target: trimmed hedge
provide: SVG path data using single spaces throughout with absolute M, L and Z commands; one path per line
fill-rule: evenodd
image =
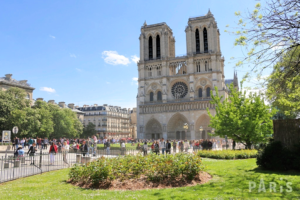
M 198 151 L 197 155 L 201 157 L 219 159 L 241 159 L 256 158 L 257 156 L 257 150 L 225 150 L 217 151 L 205 150 L 201 150 L 203 151 Z
M 259 151 L 257 159 L 257 165 L 264 169 L 273 170 L 296 170 L 300 171 L 300 144 L 296 146 L 294 150 L 292 151 L 284 147 L 280 141 L 274 141 L 270 143 L 261 151 Z
M 74 183 L 87 184 L 91 183 L 95 186 L 105 183 L 108 183 L 115 179 L 126 180 L 124 179 L 138 178 L 142 175 L 146 176 L 149 181 L 159 181 L 167 179 L 174 179 L 179 177 L 190 180 L 194 179 L 196 175 L 200 173 L 203 169 L 201 159 L 198 155 L 179 153 L 174 155 L 166 154 L 168 155 L 160 155 L 150 154 L 146 156 L 139 154 L 134 156 L 132 155 L 127 155 L 122 157 L 112 158 L 107 158 L 103 157 L 97 160 L 84 165 L 76 165 L 72 167 L 69 173 L 70 181 Z

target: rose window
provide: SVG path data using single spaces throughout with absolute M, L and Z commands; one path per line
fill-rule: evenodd
M 182 82 L 178 82 L 176 83 L 172 86 L 172 87 L 171 91 L 173 95 L 176 99 L 180 98 L 184 98 L 187 94 L 188 90 L 188 88 L 186 84 Z

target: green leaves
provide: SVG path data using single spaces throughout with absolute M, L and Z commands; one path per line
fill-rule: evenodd
M 269 136 L 273 131 L 273 126 L 271 118 L 276 111 L 271 109 L 269 105 L 265 105 L 264 101 L 260 94 L 251 93 L 246 96 L 246 92 L 239 91 L 231 84 L 229 88 L 230 92 L 228 98 L 224 99 L 218 95 L 218 88 L 215 87 L 216 95 L 212 95 L 212 99 L 211 103 L 216 105 L 216 114 L 213 116 L 208 109 L 207 111 L 211 119 L 209 127 L 215 128 L 215 134 L 222 137 L 228 136 L 228 137 L 233 139 L 237 142 L 241 142 L 248 146 L 248 147 L 255 143 L 266 142 Z

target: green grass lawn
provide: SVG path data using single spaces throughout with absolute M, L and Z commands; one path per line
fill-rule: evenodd
M 223 160 L 203 159 L 203 162 L 206 166 L 206 171 L 213 175 L 213 179 L 209 182 L 205 184 L 196 186 L 170 189 L 158 189 L 135 191 L 116 191 L 92 190 L 79 188 L 65 182 L 68 177 L 68 169 L 50 172 L 34 176 L 13 181 L 0 185 L 0 199 L 52 199 L 123 199 L 143 199 L 147 200 L 152 199 L 178 199 L 182 200 L 207 199 L 270 199 L 300 199 L 300 173 L 292 172 L 281 173 L 277 172 L 264 171 L 257 169 L 256 159 L 236 160 Z M 269 182 L 273 181 L 277 183 L 277 193 L 273 193 L 269 192 Z M 267 191 L 258 193 L 258 186 L 262 177 Z M 249 181 L 254 181 L 257 185 L 256 189 L 249 193 Z M 286 189 L 286 182 L 291 182 L 293 191 L 289 193 L 285 191 Z M 280 185 L 283 186 L 284 192 L 280 193 Z

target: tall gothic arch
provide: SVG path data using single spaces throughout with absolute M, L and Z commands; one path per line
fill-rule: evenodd
M 188 129 L 186 133 L 185 130 L 183 127 L 185 123 L 189 123 L 186 117 L 180 113 L 175 113 L 171 118 L 168 123 L 167 128 L 168 139 L 178 139 L 182 140 L 187 139 L 191 139 L 190 131 Z
M 210 122 L 210 118 L 207 114 L 203 114 L 197 119 L 195 129 L 195 138 L 198 139 L 207 139 L 209 138 L 207 134 L 208 130 L 211 130 L 210 126 L 209 128 L 208 126 Z M 200 132 L 200 126 L 202 126 L 203 130 L 201 134 Z
M 146 132 L 146 138 L 149 139 L 158 139 L 162 137 L 162 127 L 159 121 L 154 118 L 150 119 L 146 125 L 145 134 Z

